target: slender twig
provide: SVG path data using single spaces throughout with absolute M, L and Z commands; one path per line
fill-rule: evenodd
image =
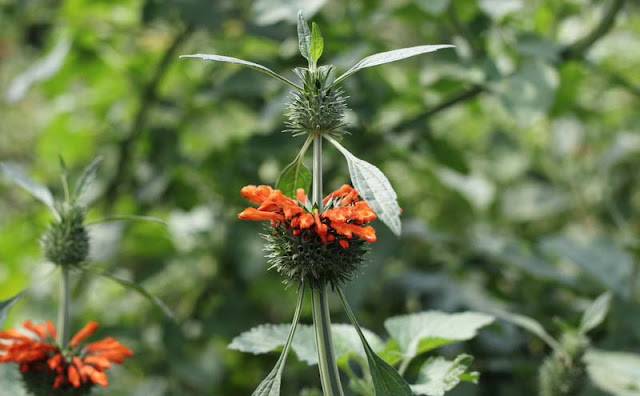
M 193 31 L 193 27 L 188 25 L 179 32 L 168 47 L 156 67 L 151 77 L 142 89 L 140 93 L 139 104 L 138 110 L 134 118 L 127 134 L 122 138 L 118 144 L 118 155 L 116 171 L 107 185 L 105 196 L 105 212 L 110 212 L 115 202 L 121 186 L 123 184 L 125 175 L 128 170 L 133 147 L 136 141 L 142 134 L 146 125 L 148 112 L 156 99 L 158 87 L 166 73 L 171 62 L 176 58 L 175 54 L 181 44 L 190 36 Z
M 556 63 L 558 66 L 571 60 L 581 59 L 586 52 L 601 38 L 608 33 L 613 26 L 617 15 L 624 4 L 625 0 L 613 0 L 599 24 L 589 33 L 586 36 L 567 46 L 561 51 L 559 59 Z M 411 119 L 396 126 L 395 130 L 401 130 L 427 120 L 433 116 L 449 108 L 467 100 L 472 99 L 487 90 L 485 86 L 473 85 L 473 86 L 458 93 Z

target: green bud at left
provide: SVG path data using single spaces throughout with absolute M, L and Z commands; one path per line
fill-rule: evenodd
M 76 266 L 86 261 L 89 254 L 89 236 L 84 224 L 85 216 L 85 211 L 83 207 L 73 204 L 62 204 L 58 209 L 60 216 L 59 220 L 52 222 L 42 237 L 41 242 L 45 257 L 56 265 L 65 266 Z

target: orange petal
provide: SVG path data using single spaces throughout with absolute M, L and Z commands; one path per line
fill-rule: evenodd
M 68 344 L 72 347 L 75 347 L 82 341 L 95 332 L 99 325 L 96 321 L 92 321 L 88 323 L 84 327 L 74 335 Z
M 298 217 L 299 219 L 300 228 L 305 229 L 309 228 L 310 227 L 314 224 L 315 220 L 313 215 L 309 213 L 305 213 Z
M 261 205 L 269 196 L 274 190 L 269 186 L 263 185 L 257 186 L 253 185 L 249 185 L 241 188 L 241 195 L 250 201 L 256 204 Z
M 330 199 L 335 198 L 349 194 L 353 189 L 353 187 L 349 185 L 345 184 L 338 189 L 327 195 L 323 200 L 323 204 L 326 204 Z
M 106 374 L 100 371 L 89 365 L 85 365 L 83 368 L 84 372 L 93 383 L 105 387 L 108 385 L 108 380 Z
M 81 383 L 80 380 L 80 375 L 77 368 L 73 365 L 69 365 L 67 371 L 67 377 L 69 381 L 75 388 L 79 388 Z
M 241 212 L 238 216 L 239 219 L 246 220 L 253 220 L 258 221 L 265 220 L 284 221 L 284 216 L 275 212 L 261 211 L 254 208 L 248 208 Z
M 297 200 L 301 202 L 303 204 L 305 204 L 307 200 L 307 197 L 304 191 L 304 189 L 300 188 L 299 187 L 296 191 L 296 196 Z
M 344 249 L 348 248 L 349 247 L 349 243 L 348 241 L 344 239 L 340 239 L 338 242 L 340 246 Z
M 41 324 L 40 325 L 36 325 L 31 322 L 30 320 L 23 322 L 23 327 L 31 331 L 37 335 L 41 340 L 44 340 L 46 335 L 45 328 L 45 326 Z
M 47 364 L 51 370 L 56 370 L 61 365 L 62 361 L 62 355 L 58 353 L 52 357 L 47 360 Z

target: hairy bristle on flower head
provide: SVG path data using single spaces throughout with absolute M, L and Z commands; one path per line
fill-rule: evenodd
M 53 263 L 62 266 L 76 266 L 84 262 L 88 258 L 90 243 L 89 236 L 84 224 L 85 216 L 85 209 L 78 205 L 72 205 L 64 203 L 58 209 L 60 219 L 52 222 L 42 237 L 41 242 L 45 257 Z
M 336 286 L 350 279 L 363 261 L 363 257 L 367 249 L 365 242 L 376 242 L 375 230 L 367 223 L 377 218 L 375 214 L 366 202 L 361 200 L 353 187 L 344 185 L 324 198 L 322 211 L 310 206 L 304 191 L 299 188 L 295 200 L 268 186 L 250 186 L 243 187 L 241 194 L 259 207 L 246 209 L 237 216 L 245 220 L 269 220 L 271 224 L 270 231 L 266 233 L 268 257 L 271 265 L 286 276 L 285 283 L 297 283 L 306 281 L 314 287 L 321 287 L 327 284 Z

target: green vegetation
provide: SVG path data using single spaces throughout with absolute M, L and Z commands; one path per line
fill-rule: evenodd
M 384 386 L 361 373 L 368 361 L 380 378 L 392 378 L 388 365 L 396 366 L 416 394 L 464 396 L 499 395 L 640 395 L 640 178 L 640 112 L 640 4 L 622 0 L 498 0 L 308 1 L 303 12 L 312 23 L 307 43 L 296 37 L 297 7 L 280 0 L 230 1 L 178 0 L 30 2 L 0 1 L 0 301 L 1 328 L 18 327 L 23 320 L 56 320 L 59 280 L 39 243 L 52 220 L 53 196 L 87 209 L 78 221 L 91 238 L 90 273 L 71 268 L 72 331 L 93 319 L 102 324 L 95 337 L 114 336 L 136 354 L 109 372 L 109 389 L 96 389 L 95 395 L 246 395 L 285 365 L 275 362 L 287 338 L 298 296 L 295 287 L 285 288 L 277 271 L 267 271 L 261 224 L 236 219 L 247 204 L 238 191 L 246 184 L 282 185 L 290 196 L 297 187 L 311 184 L 311 156 L 298 155 L 307 137 L 298 135 L 306 120 L 284 116 L 294 86 L 303 84 L 292 69 L 306 64 L 319 74 L 325 64 L 334 65 L 349 109 L 344 126 L 338 118 L 324 127 L 332 132 L 324 151 L 324 189 L 331 192 L 350 180 L 349 166 L 365 169 L 363 158 L 382 170 L 399 196 L 403 232 L 393 216 L 372 223 L 378 233 L 361 273 L 330 298 L 336 357 L 346 395 L 366 393 Z M 320 395 L 311 310 L 306 300 L 282 376 L 281 395 Z M 371 68 L 357 61 L 379 52 L 428 44 L 453 44 L 457 47 Z M 256 63 L 246 66 L 179 58 L 180 54 L 220 54 Z M 20 396 L 18 370 L 0 364 L 0 385 Z M 59 156 L 65 159 L 64 175 L 80 176 L 75 189 L 60 180 Z M 345 314 L 340 301 L 348 300 L 354 313 Z M 364 192 L 367 175 L 353 181 Z M 346 324 L 357 317 L 363 333 Z M 25 174 L 48 190 L 22 178 Z

